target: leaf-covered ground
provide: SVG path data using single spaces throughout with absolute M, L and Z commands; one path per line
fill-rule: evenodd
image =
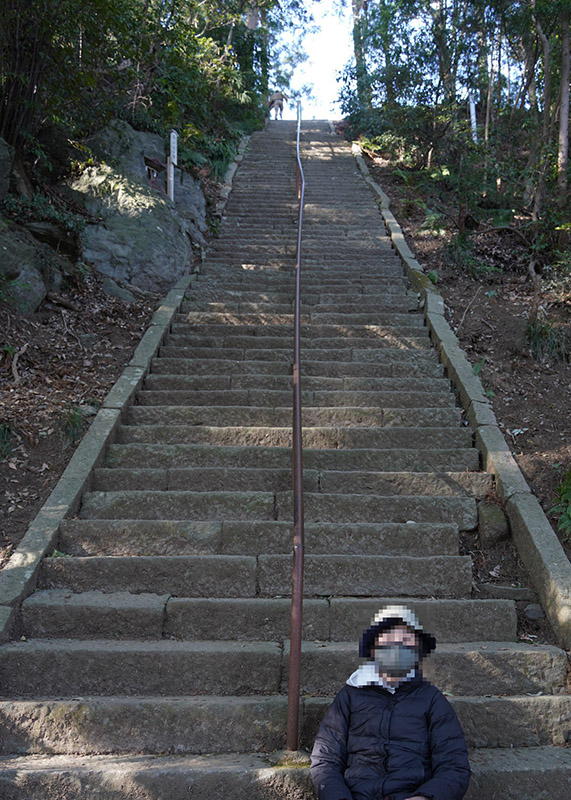
M 571 294 L 571 281 L 553 281 L 547 269 L 542 285 L 540 315 L 553 326 L 556 337 L 539 359 L 524 334 L 534 299 L 534 286 L 527 274 L 529 256 L 524 243 L 510 231 L 470 234 L 470 252 L 457 252 L 450 246 L 455 234 L 453 223 L 436 231 L 426 207 L 432 202 L 418 203 L 418 196 L 388 161 L 376 156 L 368 161 L 375 178 L 391 198 L 391 208 L 401 225 L 408 243 L 425 270 L 432 275 L 445 302 L 449 321 L 481 379 L 504 435 L 527 481 L 556 530 L 556 516 L 549 513 L 556 499 L 556 489 L 571 468 Z M 457 214 L 454 208 L 439 207 L 440 216 L 451 221 Z M 567 554 L 571 557 L 571 542 L 559 533 Z M 566 356 L 562 358 L 560 343 L 566 342 Z M 484 230 L 493 226 L 492 220 L 480 226 Z
M 34 314 L 25 317 L 4 303 L 0 303 L 0 516 L 0 566 L 5 562 L 55 485 L 104 397 L 121 373 L 146 329 L 158 300 L 150 295 L 137 294 L 133 304 L 105 295 L 101 289 L 102 278 L 95 271 L 79 277 L 66 290 L 46 300 Z

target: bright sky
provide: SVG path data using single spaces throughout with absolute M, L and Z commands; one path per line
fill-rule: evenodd
M 320 27 L 317 33 L 305 37 L 303 43 L 304 50 L 309 54 L 309 59 L 295 71 L 291 84 L 293 89 L 299 89 L 306 84 L 312 84 L 313 101 L 303 100 L 303 118 L 330 119 L 341 118 L 341 113 L 337 101 L 339 87 L 336 79 L 339 72 L 353 55 L 351 35 L 350 4 L 348 2 L 341 18 L 337 9 L 339 4 L 338 0 L 320 0 L 311 4 L 316 26 Z M 296 115 L 295 104 L 289 103 L 284 110 L 284 119 L 294 119 Z

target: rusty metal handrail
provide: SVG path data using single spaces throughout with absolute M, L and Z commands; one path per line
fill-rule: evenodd
M 291 615 L 287 727 L 286 746 L 288 750 L 298 750 L 302 625 L 304 538 L 303 479 L 301 379 L 300 372 L 300 327 L 301 243 L 305 186 L 305 179 L 300 157 L 301 105 L 299 100 L 297 104 L 296 173 L 296 183 L 298 202 L 298 222 L 295 276 L 294 325 L 293 394 L 292 465 L 292 478 L 294 502 L 294 523 Z

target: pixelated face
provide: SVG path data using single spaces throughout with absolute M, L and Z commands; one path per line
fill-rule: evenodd
M 375 647 L 380 647 L 397 644 L 400 644 L 406 647 L 416 647 L 418 643 L 417 635 L 415 631 L 403 624 L 404 625 L 398 625 L 383 632 L 378 635 L 375 640 Z

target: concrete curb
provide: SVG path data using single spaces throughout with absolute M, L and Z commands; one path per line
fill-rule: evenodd
M 419 292 L 427 326 L 451 381 L 457 390 L 475 436 L 475 442 L 482 455 L 484 469 L 495 475 L 497 492 L 504 504 L 513 539 L 549 620 L 564 647 L 571 650 L 571 564 L 538 501 L 532 493 L 499 428 L 494 414 L 480 382 L 445 317 L 443 299 L 426 275 L 406 243 L 401 228 L 390 210 L 390 199 L 372 178 L 358 142 L 353 142 L 352 151 L 365 181 L 377 197 L 380 210 L 393 245 L 403 263 L 404 269 L 413 289 Z
M 45 554 L 56 546 L 60 523 L 78 510 L 83 493 L 88 489 L 93 469 L 100 464 L 117 426 L 121 421 L 136 392 L 141 385 L 178 309 L 183 301 L 186 290 L 195 278 L 193 274 L 181 278 L 166 296 L 155 313 L 131 360 L 107 395 L 101 407 L 54 489 L 29 527 L 22 540 L 0 573 L 0 641 L 8 641 L 18 606 L 34 587 L 41 561 Z

